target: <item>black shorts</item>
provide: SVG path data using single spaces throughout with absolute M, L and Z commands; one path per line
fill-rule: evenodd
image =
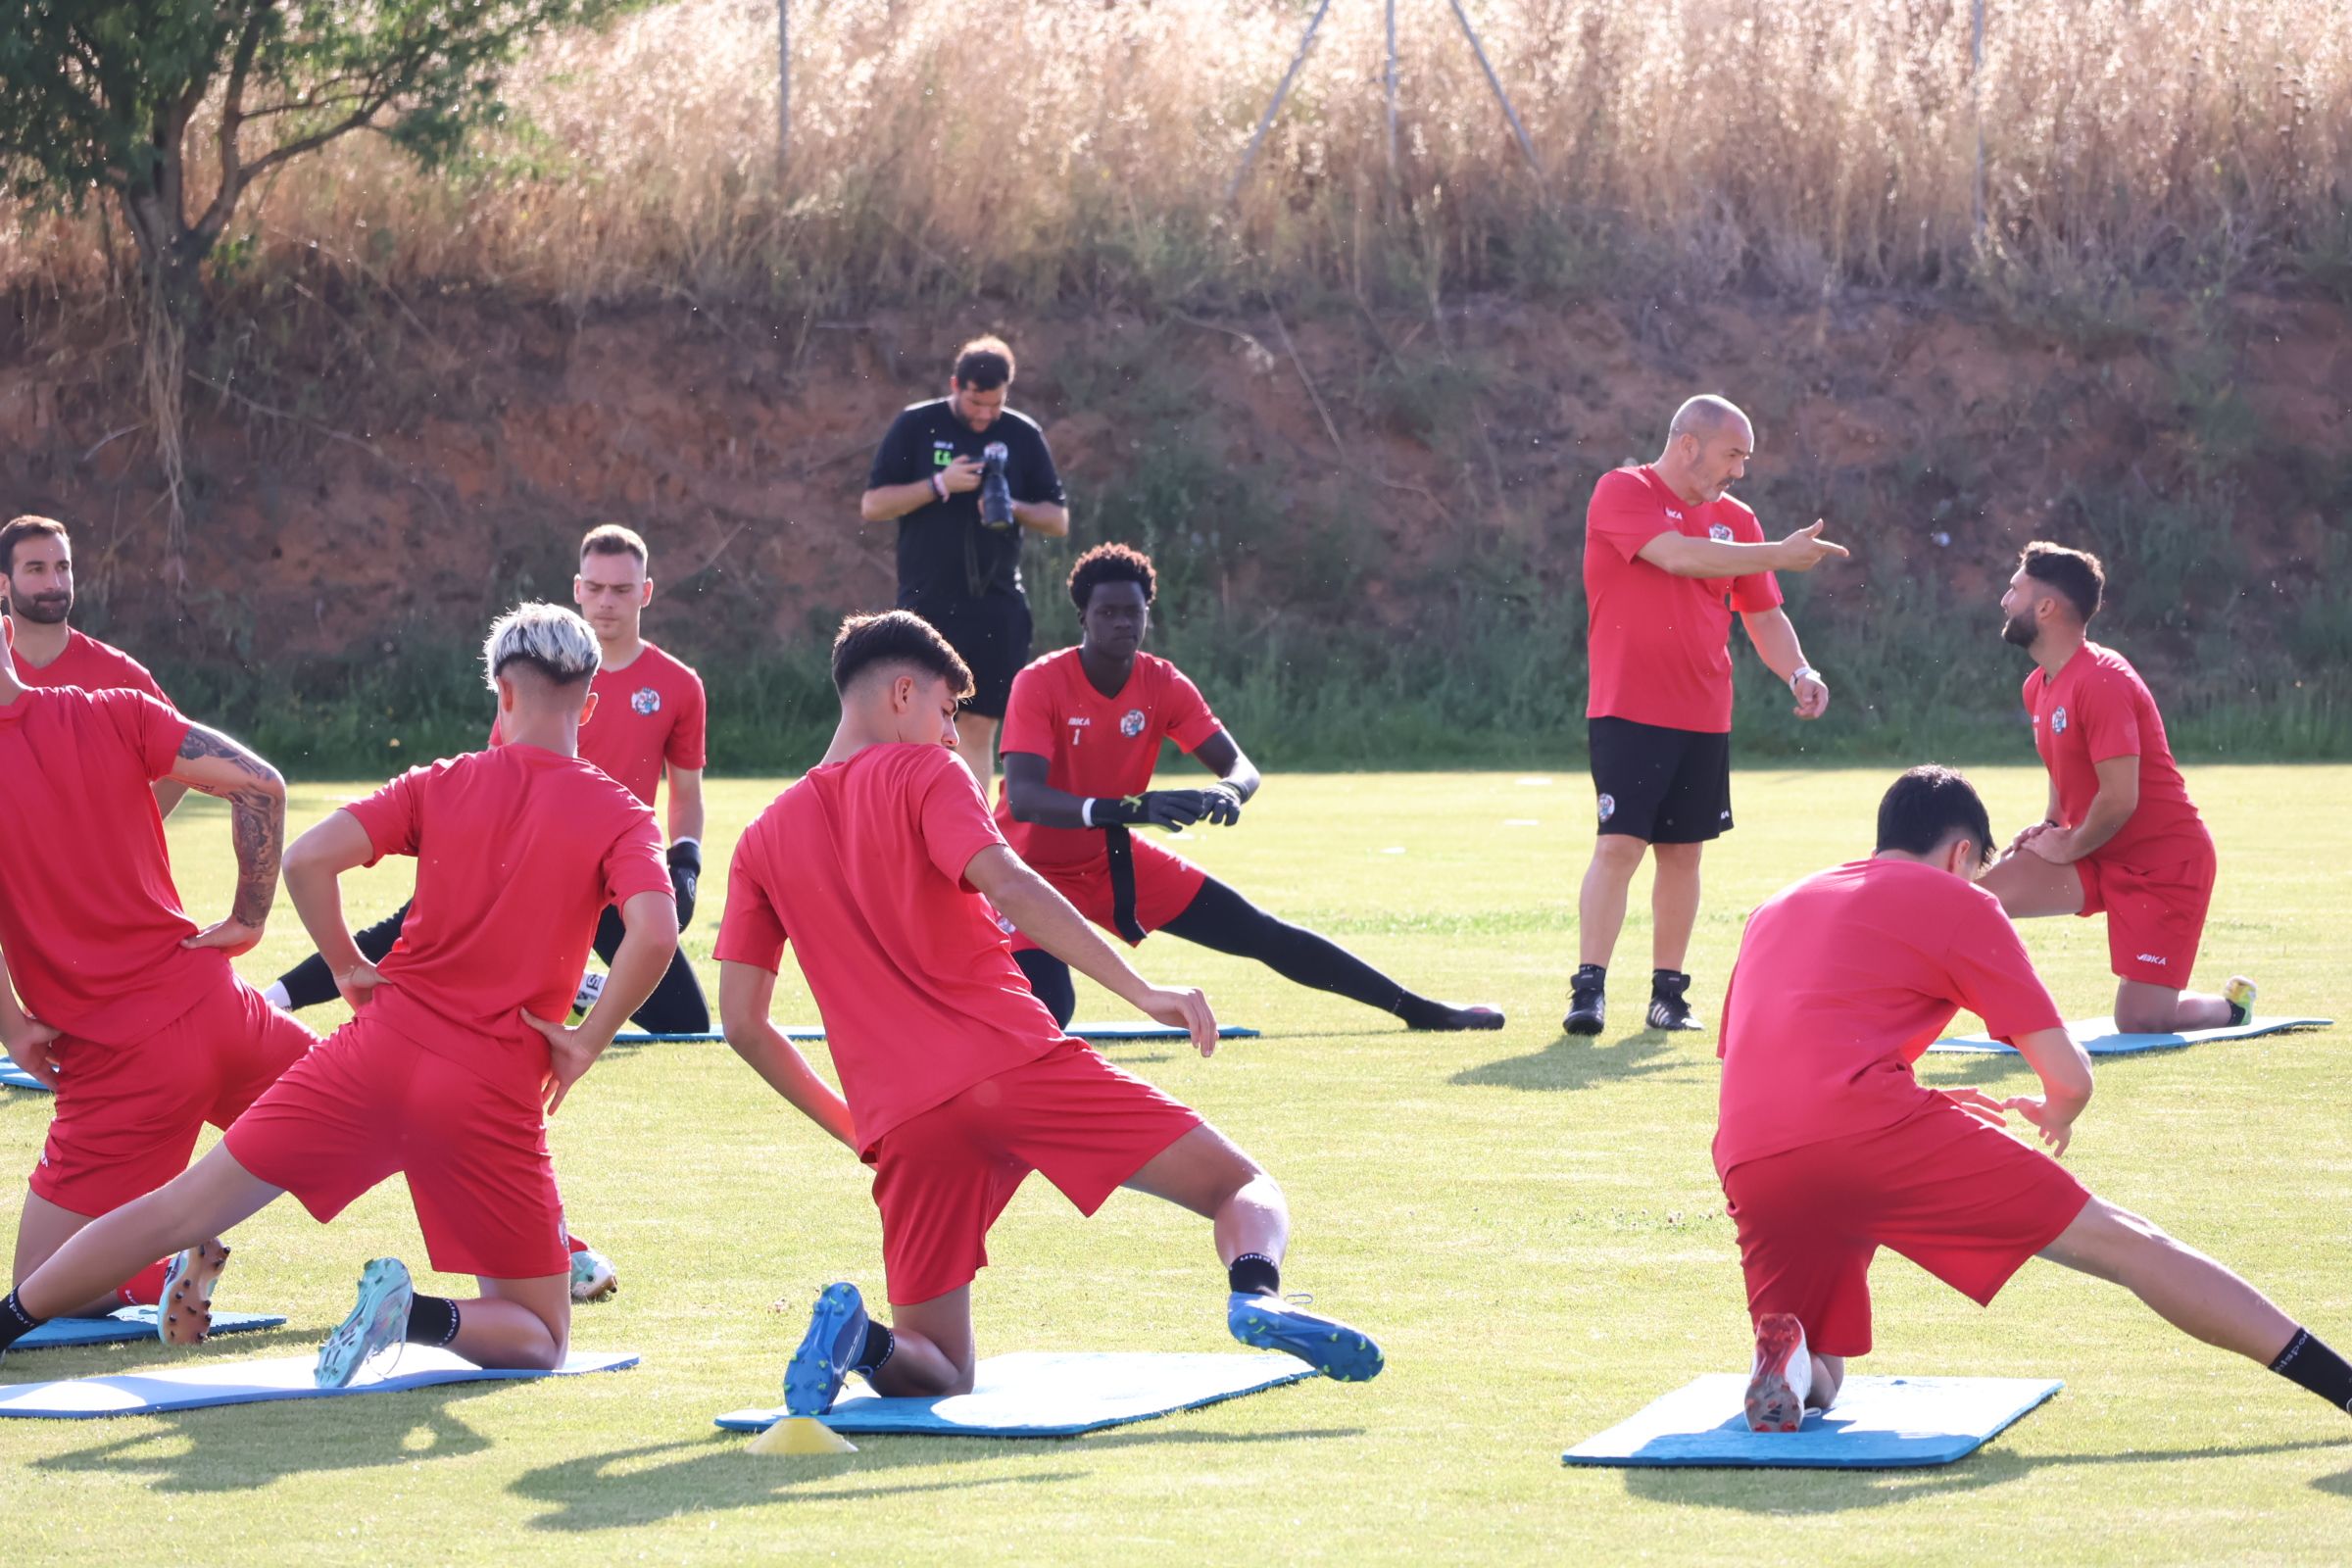
M 975 685 L 974 695 L 963 704 L 964 710 L 997 720 L 1005 714 L 1012 678 L 1031 661 L 1033 621 L 1024 597 L 990 593 L 976 598 L 902 600 L 900 608 L 910 610 L 932 623 L 971 669 Z
M 1733 826 L 1729 782 L 1729 734 L 1687 731 L 1604 716 L 1588 719 L 1591 768 L 1597 795 L 1597 833 L 1624 835 L 1654 843 L 1697 843 L 1714 839 Z

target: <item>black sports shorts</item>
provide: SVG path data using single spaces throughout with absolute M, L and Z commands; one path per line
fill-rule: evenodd
M 1629 836 L 1652 843 L 1696 843 L 1715 839 L 1734 825 L 1729 794 L 1729 734 L 1688 731 L 1606 716 L 1588 718 L 1591 768 L 1597 796 L 1597 833 Z
M 998 720 L 1005 713 L 1012 679 L 1031 660 L 1033 621 L 1024 597 L 991 593 L 976 598 L 902 600 L 901 607 L 921 615 L 937 628 L 972 670 L 976 691 L 963 705 L 964 710 Z

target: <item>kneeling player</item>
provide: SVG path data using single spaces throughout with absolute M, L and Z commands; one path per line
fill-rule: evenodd
M 1082 644 L 1032 662 L 1013 681 L 1002 738 L 1004 777 L 998 819 L 1009 847 L 1095 923 L 1134 944 L 1159 929 L 1218 952 L 1254 958 L 1288 979 L 1391 1012 L 1417 1030 L 1498 1029 L 1505 1017 L 1491 1006 L 1455 1007 L 1412 993 L 1320 935 L 1277 919 L 1186 860 L 1129 832 L 1132 825 L 1233 824 L 1262 779 L 1191 681 L 1166 661 L 1141 652 L 1154 593 L 1153 564 L 1140 552 L 1115 544 L 1097 547 L 1078 559 L 1067 583 L 1082 624 Z M 1030 938 L 1015 938 L 1016 960 L 1059 1025 L 1067 1026 L 1076 1005 L 1069 966 Z M 1163 737 L 1200 760 L 1218 779 L 1203 790 L 1149 790 Z
M 576 754 L 576 731 L 592 710 L 598 644 L 585 622 L 557 606 L 525 605 L 496 622 L 484 652 L 508 744 L 416 769 L 313 827 L 285 853 L 284 877 L 299 913 L 356 1012 L 351 1022 L 299 1061 L 229 1127 L 220 1145 L 175 1181 L 87 1226 L 0 1304 L 0 1348 L 153 1256 L 218 1233 L 290 1191 L 323 1223 L 392 1173 L 405 1173 L 434 1267 L 478 1276 L 481 1298 L 462 1302 L 417 1295 L 398 1259 L 368 1263 L 354 1311 L 319 1351 L 318 1385 L 344 1387 L 372 1352 L 403 1341 L 447 1347 L 482 1367 L 548 1369 L 564 1359 L 571 1302 L 564 1233 L 544 1122 L 666 968 L 678 927 L 652 811 Z M 338 876 L 390 853 L 418 858 L 417 895 L 401 942 L 378 969 L 361 956 L 343 917 Z M 564 1017 L 602 907 L 618 905 L 626 928 L 603 997 L 576 1031 L 544 1020 Z
M 2037 541 L 2028 546 L 2002 599 L 2004 640 L 2027 651 L 2036 662 L 2022 694 L 2050 782 L 2045 819 L 2020 833 L 1982 882 L 2013 919 L 2061 914 L 2106 914 L 2112 972 L 2119 978 L 2114 1007 L 2115 1028 L 2126 1033 L 2164 1033 L 2242 1024 L 2251 1013 L 2256 987 L 2244 977 L 2230 977 L 2221 996 L 2186 992 L 2216 879 L 2216 847 L 2186 792 L 2151 693 L 2128 661 L 2085 637 L 2103 595 L 2103 570 L 2095 556 Z
M 1986 810 L 1968 780 L 1945 768 L 1922 766 L 1899 777 L 1880 805 L 1876 856 L 1817 874 L 1776 895 L 1750 916 L 1727 1002 L 1715 1162 L 1735 1220 L 1757 1345 L 1746 1414 L 1755 1431 L 1793 1431 L 1806 1407 L 1829 1408 L 1844 1376 L 1844 1360 L 1871 1348 L 1870 1262 L 1880 1247 L 1891 1248 L 1984 1305 L 2035 1255 L 2125 1286 L 2178 1329 L 2265 1364 L 2339 1407 L 2352 1411 L 2352 1368 L 2229 1269 L 2089 1193 L 2051 1156 L 2002 1132 L 2005 1111 L 2018 1111 L 2059 1154 L 2091 1093 L 2090 1061 L 2069 1035 L 1998 902 L 1974 883 L 1989 854 Z M 1963 1006 L 1977 1012 L 2035 1069 L 2044 1093 L 1999 1100 L 1974 1089 L 1934 1092 L 1916 1082 L 1911 1065 Z
M 750 824 L 734 853 L 718 947 L 722 1023 L 733 1047 L 787 1100 L 873 1165 L 893 1327 L 871 1321 L 854 1285 L 828 1286 L 784 1378 L 791 1412 L 821 1414 L 854 1369 L 885 1395 L 927 1396 L 969 1391 L 976 1366 L 969 1285 L 986 1260 L 985 1235 L 1029 1171 L 1041 1170 L 1088 1215 L 1124 1185 L 1209 1216 L 1229 1279 L 1228 1329 L 1246 1344 L 1281 1348 L 1345 1381 L 1376 1376 L 1382 1353 L 1365 1335 L 1282 1300 L 1278 1270 L 1288 1238 L 1288 1208 L 1274 1180 L 1193 1111 L 1062 1033 L 1021 980 L 992 909 L 1149 1015 L 1187 1031 L 1204 1055 L 1215 1048 L 1215 1023 L 1201 993 L 1152 987 L 1004 845 L 955 747 L 957 702 L 972 689 L 969 669 L 928 623 L 904 611 L 847 620 L 832 653 L 843 717 L 825 758 Z M 847 1101 L 818 1078 L 768 1017 L 777 967 L 789 939 L 821 1013 Z

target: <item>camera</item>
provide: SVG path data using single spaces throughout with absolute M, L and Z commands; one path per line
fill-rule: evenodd
M 983 526 L 996 531 L 1005 531 L 1015 526 L 1006 470 L 1009 451 L 1004 442 L 991 442 L 984 448 L 980 493 L 980 519 Z

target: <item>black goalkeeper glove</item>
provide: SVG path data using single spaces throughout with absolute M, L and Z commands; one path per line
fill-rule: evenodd
M 689 840 L 675 843 L 668 847 L 666 858 L 676 905 L 679 926 L 682 931 L 691 921 L 695 908 L 702 859 L 699 844 Z

